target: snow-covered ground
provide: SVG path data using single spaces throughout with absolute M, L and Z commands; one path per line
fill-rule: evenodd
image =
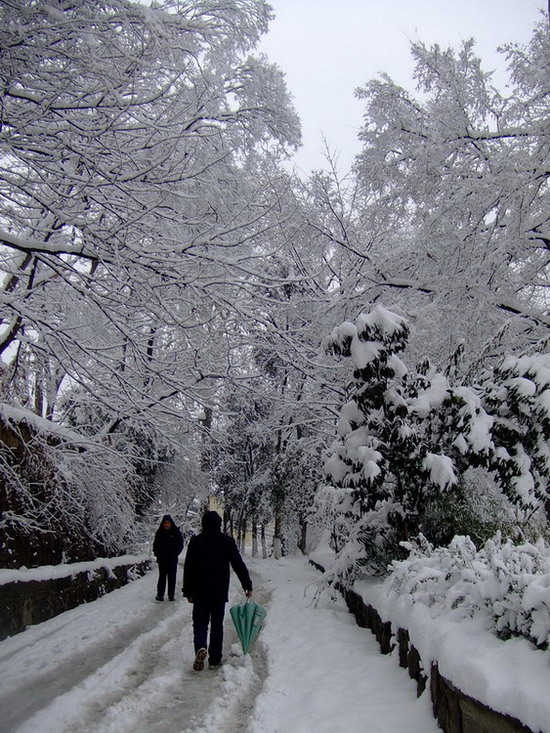
M 358 627 L 342 601 L 323 595 L 316 606 L 312 603 L 318 574 L 303 557 L 247 561 L 255 584 L 254 600 L 267 608 L 266 624 L 251 654 L 243 657 L 227 613 L 225 646 L 226 662 L 219 671 L 192 672 L 191 607 L 180 595 L 175 603 L 154 601 L 156 576 L 154 572 L 89 604 L 81 606 L 0 643 L 0 732 L 5 733 L 187 733 L 311 733 L 353 733 L 369 729 L 369 733 L 435 733 L 439 729 L 432 717 L 429 696 L 416 697 L 416 686 L 393 656 L 382 656 L 371 633 Z M 231 602 L 240 602 L 243 596 L 233 578 Z

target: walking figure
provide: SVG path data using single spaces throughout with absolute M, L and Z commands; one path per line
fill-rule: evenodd
M 156 601 L 163 601 L 166 587 L 168 583 L 168 597 L 170 601 L 175 601 L 175 592 L 177 571 L 178 557 L 183 548 L 183 538 L 180 530 L 174 523 L 171 515 L 164 515 L 156 532 L 153 544 L 153 553 L 156 557 L 158 565 L 158 579 Z
M 221 531 L 222 519 L 216 511 L 207 511 L 202 518 L 202 532 L 193 536 L 189 542 L 184 564 L 183 594 L 193 606 L 193 635 L 195 655 L 193 669 L 199 671 L 203 669 L 205 659 L 208 654 L 210 668 L 218 668 L 222 662 L 223 636 L 223 627 L 225 608 L 228 598 L 231 566 L 236 574 L 247 597 L 252 596 L 252 585 L 249 573 L 233 538 Z M 210 635 L 208 644 L 208 630 L 210 626 Z

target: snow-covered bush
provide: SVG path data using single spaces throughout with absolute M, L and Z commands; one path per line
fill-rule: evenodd
M 480 381 L 486 411 L 491 414 L 491 437 L 494 448 L 490 455 L 490 464 L 500 475 L 503 489 L 511 499 L 535 507 L 540 500 L 545 501 L 550 471 L 550 353 L 536 353 L 522 356 L 509 356 L 492 372 L 485 373 Z
M 487 529 L 504 529 L 514 504 L 522 514 L 537 518 L 544 515 L 546 486 L 550 475 L 550 354 L 506 358 L 502 365 L 482 375 L 478 383 L 453 385 L 449 377 L 427 366 L 416 371 L 409 370 L 399 356 L 407 344 L 409 326 L 404 318 L 377 305 L 368 313 L 362 313 L 353 323 L 345 322 L 333 330 L 329 346 L 336 355 L 350 359 L 354 377 L 337 425 L 337 437 L 330 449 L 325 465 L 326 480 L 317 500 L 318 515 L 331 531 L 333 549 L 349 559 L 345 568 L 341 568 L 339 579 L 349 581 L 359 569 L 373 573 L 385 573 L 389 561 L 400 558 L 400 543 L 428 530 L 437 525 L 437 517 L 445 517 L 444 543 L 460 531 L 470 533 L 467 523 L 475 518 L 475 501 L 469 508 L 465 503 L 465 477 L 473 468 L 484 472 L 484 479 L 477 478 L 477 488 L 489 483 L 499 492 L 503 511 L 496 526 L 493 517 L 476 520 L 478 543 L 488 537 Z M 347 544 L 361 548 L 353 560 Z
M 410 553 L 408 559 L 393 562 L 391 575 L 385 580 L 385 589 L 388 596 L 403 597 L 412 604 L 420 603 L 430 607 L 435 614 L 451 613 L 464 617 L 481 615 L 491 619 L 495 633 L 502 638 L 521 635 L 546 650 L 550 637 L 550 548 L 542 538 L 535 543 L 514 544 L 511 540 L 503 541 L 499 532 L 478 551 L 468 536 L 456 536 L 448 547 L 436 548 L 420 536 L 417 542 L 405 543 Z

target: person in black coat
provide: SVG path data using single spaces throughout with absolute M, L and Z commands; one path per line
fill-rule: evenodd
M 171 515 L 164 515 L 156 532 L 153 544 L 153 553 L 156 557 L 158 565 L 157 601 L 163 601 L 167 581 L 168 583 L 168 597 L 170 601 L 175 601 L 175 593 L 177 570 L 178 557 L 183 548 L 183 537 L 180 530 L 174 523 Z
M 249 573 L 233 538 L 221 531 L 222 519 L 216 511 L 207 511 L 202 518 L 202 532 L 192 537 L 189 542 L 184 564 L 183 594 L 193 606 L 193 626 L 195 657 L 193 667 L 197 672 L 204 668 L 204 660 L 208 654 L 210 668 L 216 668 L 221 664 L 223 643 L 223 623 L 230 582 L 230 566 L 234 570 L 248 598 L 252 593 L 252 585 Z M 210 638 L 207 652 L 208 627 L 210 626 Z

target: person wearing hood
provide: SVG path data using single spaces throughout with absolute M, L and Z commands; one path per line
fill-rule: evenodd
M 210 668 L 218 668 L 222 662 L 223 636 L 223 627 L 225 608 L 228 598 L 230 578 L 230 567 L 234 570 L 247 597 L 252 596 L 252 585 L 249 573 L 233 538 L 221 531 L 222 519 L 216 511 L 207 511 L 202 518 L 202 531 L 197 535 L 193 536 L 189 542 L 184 563 L 183 594 L 193 606 L 193 636 L 195 655 L 193 670 L 198 671 L 203 669 L 207 654 Z M 207 644 L 209 626 L 210 630 L 209 644 Z
M 175 601 L 175 593 L 177 570 L 178 557 L 183 548 L 183 537 L 181 531 L 175 524 L 171 516 L 167 514 L 163 516 L 159 527 L 156 532 L 153 544 L 153 553 L 156 557 L 158 565 L 157 601 L 163 601 L 166 587 L 168 583 L 168 597 L 170 601 Z

